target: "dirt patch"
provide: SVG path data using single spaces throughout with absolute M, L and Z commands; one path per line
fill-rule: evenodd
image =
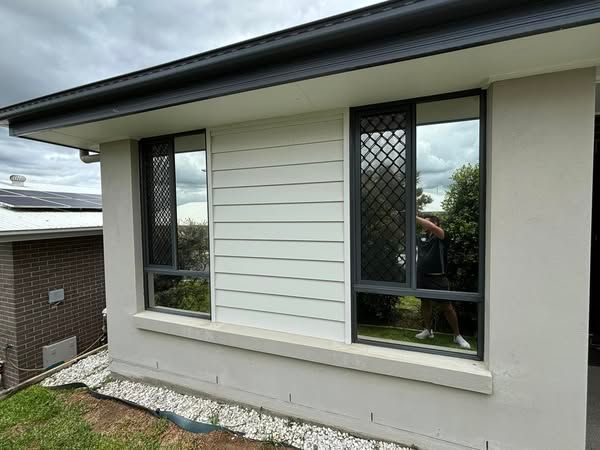
M 83 407 L 84 414 L 84 418 L 90 425 L 93 431 L 110 435 L 119 433 L 120 431 L 127 430 L 131 433 L 144 433 L 156 427 L 155 420 L 158 420 L 146 412 L 135 408 L 129 407 L 122 403 L 111 400 L 103 400 L 95 398 L 86 392 L 78 390 L 71 395 L 68 400 Z
M 146 412 L 113 400 L 96 399 L 84 390 L 78 390 L 69 394 L 65 393 L 65 400 L 82 408 L 82 413 L 85 420 L 95 432 L 117 438 L 127 436 L 131 439 L 140 440 L 148 439 L 159 444 L 160 448 L 175 448 L 184 450 L 193 449 L 222 450 L 287 448 L 268 443 L 255 441 L 227 432 L 213 432 L 206 434 L 197 434 L 186 431 L 166 420 L 158 418 Z

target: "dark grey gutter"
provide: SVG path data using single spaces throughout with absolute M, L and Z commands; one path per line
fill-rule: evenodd
M 480 45 L 600 21 L 600 1 L 581 0 L 524 2 L 517 0 L 500 0 L 492 2 L 477 0 L 421 0 L 413 2 L 392 1 L 322 20 L 173 62 L 0 109 L 0 120 L 8 120 L 11 134 L 21 135 L 47 129 L 89 122 L 306 79 Z

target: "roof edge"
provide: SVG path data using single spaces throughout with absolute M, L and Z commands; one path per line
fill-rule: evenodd
M 403 26 L 404 32 L 416 27 L 423 21 L 430 25 L 437 21 L 448 21 L 504 8 L 508 6 L 524 3 L 524 0 L 500 0 L 493 2 L 482 2 L 475 0 L 390 0 L 271 33 L 180 59 L 72 88 L 0 108 L 0 124 L 22 116 L 41 112 L 47 109 L 64 107 L 65 105 L 83 101 L 91 97 L 114 94 L 118 91 L 134 89 L 151 81 L 158 82 L 163 79 L 207 68 L 292 50 L 309 45 L 316 45 L 354 35 L 358 40 L 359 34 L 372 37 L 373 33 L 380 36 L 394 28 L 397 33 L 398 26 Z
M 54 229 L 19 230 L 11 231 L 4 231 L 0 232 L 0 243 L 5 242 L 25 241 L 47 239 L 54 239 L 70 237 L 90 236 L 95 235 L 103 235 L 103 227 L 79 227 L 81 228 L 64 229 L 66 228 Z
M 8 121 L 10 135 L 26 137 L 36 132 L 98 121 L 293 82 L 494 43 L 512 39 L 600 22 L 600 2 L 596 0 L 499 0 L 491 3 L 478 0 L 417 0 L 412 2 L 394 0 L 268 35 L 272 41 L 259 37 L 246 42 L 255 42 L 255 46 L 240 47 L 243 43 L 228 47 L 237 50 L 219 55 L 219 49 L 180 60 L 179 67 L 174 63 L 158 66 L 157 73 L 152 73 L 153 68 L 134 73 L 135 77 L 129 80 L 126 75 L 110 79 L 115 83 L 105 86 L 99 82 L 37 99 L 0 110 L 0 120 Z M 310 29 L 311 24 L 317 24 L 320 28 Z

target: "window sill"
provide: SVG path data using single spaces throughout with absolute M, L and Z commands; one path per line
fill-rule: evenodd
M 161 333 L 232 347 L 371 373 L 419 381 L 486 394 L 492 394 L 492 375 L 482 362 L 429 354 L 357 344 L 346 344 L 322 339 L 216 322 L 203 319 L 162 313 L 154 311 L 144 311 L 133 316 L 135 326 L 139 329 Z

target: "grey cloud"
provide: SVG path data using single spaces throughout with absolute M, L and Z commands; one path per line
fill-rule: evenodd
M 479 154 L 479 121 L 466 121 L 422 126 L 417 127 L 417 170 L 420 175 L 420 184 L 427 191 L 444 192 L 450 182 L 450 177 L 455 170 L 467 163 L 473 164 L 478 162 Z
M 35 0 L 0 0 L 0 16 L 3 20 L 0 32 L 0 105 L 6 105 L 115 75 L 172 60 L 369 4 L 379 0 L 255 0 L 251 2 L 240 0 L 55 0 L 51 2 Z M 76 151 L 7 137 L 3 130 L 0 134 L 0 177 L 17 172 L 46 183 L 98 186 L 100 181 L 98 165 L 85 165 L 79 162 Z
M 176 200 L 178 206 L 193 202 L 206 201 L 207 197 L 206 186 L 206 161 L 204 152 L 190 152 L 188 153 L 177 153 L 175 157 L 176 182 L 177 190 Z
M 10 174 L 21 174 L 26 176 L 29 182 L 54 185 L 83 186 L 100 187 L 100 174 L 98 164 L 87 165 L 80 162 L 78 154 L 75 150 L 22 139 L 9 138 L 6 129 L 0 129 L 0 180 L 7 181 Z

